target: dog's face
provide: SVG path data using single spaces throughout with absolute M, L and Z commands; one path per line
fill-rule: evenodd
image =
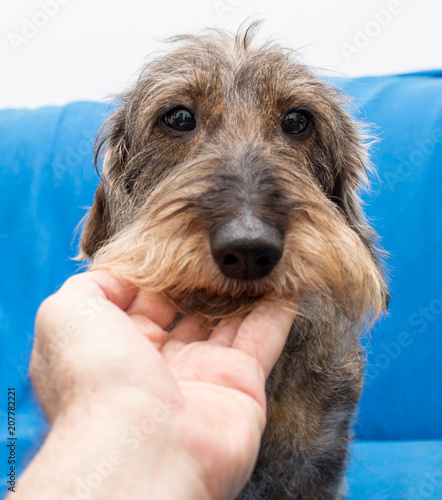
M 249 45 L 250 32 L 234 39 L 222 33 L 213 32 L 208 35 L 181 37 L 179 47 L 170 54 L 148 65 L 134 87 L 121 97 L 121 105 L 108 120 L 99 139 L 99 149 L 103 154 L 103 176 L 84 232 L 82 244 L 84 254 L 92 260 L 93 266 L 113 269 L 138 285 L 167 295 L 179 308 L 213 317 L 221 317 L 250 309 L 256 300 L 267 299 L 296 304 L 304 297 L 314 295 L 338 307 L 353 321 L 359 322 L 369 314 L 377 315 L 385 302 L 385 287 L 373 244 L 373 233 L 362 216 L 356 191 L 366 177 L 366 154 L 356 125 L 343 108 L 343 99 L 337 91 L 315 77 L 288 52 L 273 46 L 255 48 Z

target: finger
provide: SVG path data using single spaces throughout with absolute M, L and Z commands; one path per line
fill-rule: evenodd
M 168 339 L 162 346 L 160 349 L 161 354 L 166 363 L 169 364 L 171 361 L 173 359 L 189 344 L 175 339 L 172 340 Z
M 81 331 L 81 327 L 91 323 L 99 313 L 114 309 L 122 314 L 121 308 L 127 307 L 132 301 L 136 293 L 136 289 L 126 281 L 118 278 L 106 271 L 92 271 L 71 276 L 56 293 L 46 299 L 40 306 L 36 318 L 36 340 L 40 340 L 44 343 L 53 341 L 53 337 L 66 330 L 66 324 L 77 332 Z M 75 338 L 73 334 L 69 334 L 68 338 Z
M 175 327 L 168 333 L 169 337 L 161 348 L 161 352 L 167 363 L 173 358 L 184 348 L 190 344 L 202 341 L 206 341 L 210 335 L 210 330 L 204 326 L 202 318 L 194 316 L 188 316 L 181 319 Z
M 83 337 L 87 337 L 90 344 L 97 343 L 96 348 L 100 349 L 100 342 L 104 346 L 111 343 L 127 342 L 132 336 L 131 344 L 137 343 L 141 333 L 148 338 L 153 338 L 155 342 L 160 342 L 163 334 L 160 327 L 147 318 L 144 322 L 140 316 L 133 318 L 123 309 L 129 309 L 139 290 L 127 281 L 114 275 L 107 271 L 91 271 L 73 276 L 66 281 L 57 293 L 47 299 L 40 308 L 36 321 L 36 328 L 37 340 L 40 339 L 43 346 L 49 342 L 53 342 L 57 332 L 66 332 L 67 326 L 76 333 L 68 336 L 69 346 L 72 346 Z
M 143 358 L 150 360 L 144 368 L 148 371 L 149 367 L 157 366 L 157 370 L 162 369 L 163 361 L 158 352 L 158 348 L 150 342 L 150 338 L 159 343 L 163 342 L 166 335 L 158 325 L 142 315 L 131 316 L 121 309 L 129 306 L 138 290 L 124 280 L 120 279 L 105 271 L 94 271 L 71 277 L 58 292 L 45 301 L 37 318 L 35 348 L 40 351 L 56 336 L 57 332 L 66 332 L 68 327 L 74 332 L 69 336 L 64 335 L 63 344 L 58 341 L 59 346 L 53 359 L 76 364 L 81 359 L 82 369 L 84 373 L 100 370 L 100 363 L 107 367 L 106 361 L 107 351 L 120 354 L 128 359 Z M 118 378 L 118 371 L 111 375 Z
M 184 316 L 169 333 L 169 340 L 178 342 L 184 344 L 206 340 L 210 337 L 211 330 L 204 325 L 204 321 L 202 318 L 195 316 Z
M 70 278 L 63 284 L 58 293 L 63 293 L 67 292 L 73 295 L 82 295 L 93 296 L 111 301 L 121 309 L 127 309 L 136 296 L 138 289 L 126 280 L 122 278 L 118 277 L 107 271 L 89 271 L 85 273 L 75 275 Z
M 283 349 L 296 313 L 287 309 L 267 303 L 263 303 L 251 312 L 245 319 L 240 326 L 237 334 L 233 343 L 233 347 L 242 351 L 248 354 L 256 359 L 262 368 L 267 378 Z
M 156 323 L 147 317 L 143 314 L 130 315 L 130 316 L 139 329 L 140 333 L 150 340 L 155 346 L 159 351 L 168 339 L 168 333 Z
M 173 306 L 165 297 L 157 293 L 154 293 L 143 290 L 139 290 L 139 291 L 135 298 L 127 309 L 127 313 L 131 315 L 143 315 L 161 327 L 162 330 L 166 330 L 174 320 L 177 314 L 177 310 Z
M 265 391 L 265 379 L 263 371 L 256 359 L 239 350 L 223 347 L 205 342 L 187 344 L 183 346 L 177 346 L 175 352 L 168 352 L 166 358 L 170 369 L 180 384 L 190 384 L 196 382 L 201 388 L 205 384 L 214 388 L 226 388 L 233 389 L 237 392 L 246 394 L 253 398 L 264 409 L 266 404 Z
M 239 315 L 234 317 L 230 318 L 223 319 L 215 328 L 212 332 L 208 340 L 209 343 L 227 347 L 231 347 L 237 334 L 239 328 L 245 317 L 245 315 Z
M 79 295 L 87 295 L 89 299 L 96 295 L 98 301 L 103 300 L 108 300 L 127 312 L 132 317 L 137 317 L 137 322 L 146 336 L 156 343 L 163 343 L 165 340 L 163 331 L 174 319 L 176 312 L 173 307 L 164 297 L 139 289 L 126 280 L 107 271 L 91 271 L 71 277 L 61 288 L 59 292 Z M 148 322 L 144 322 L 140 317 L 144 315 L 159 327 L 159 328 Z M 97 310 L 104 303 L 96 305 Z

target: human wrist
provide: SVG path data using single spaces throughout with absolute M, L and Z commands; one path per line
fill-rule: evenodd
M 174 411 L 170 402 L 134 394 L 120 394 L 116 391 L 111 395 L 100 394 L 66 406 L 57 414 L 46 442 L 18 484 L 17 492 L 19 500 L 30 497 L 31 489 L 27 487 L 32 484 L 32 496 L 35 500 L 76 499 L 87 497 L 91 500 L 130 498 L 144 500 L 147 496 L 152 499 L 174 498 L 178 500 L 211 499 L 198 475 L 198 469 L 185 451 L 180 448 L 172 420 Z M 41 488 L 36 488 L 36 484 L 41 484 Z
M 97 491 L 97 499 L 124 498 L 143 499 L 148 496 L 151 500 L 170 498 L 179 500 L 210 499 L 198 475 L 199 469 L 181 445 L 176 419 L 181 403 L 179 398 L 171 396 L 156 397 L 134 388 L 111 389 L 108 394 L 102 392 L 86 403 L 76 403 L 65 412 L 56 423 L 59 432 L 63 433 L 68 428 L 72 427 L 75 419 L 78 434 L 82 432 L 83 423 L 88 426 L 89 439 L 96 441 L 97 448 L 83 458 L 88 465 L 88 473 L 83 480 L 87 484 L 93 481 L 94 474 L 103 476 L 101 492 Z

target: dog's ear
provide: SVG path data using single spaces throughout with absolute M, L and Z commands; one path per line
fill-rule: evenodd
M 331 197 L 339 207 L 345 216 L 350 227 L 356 231 L 366 245 L 370 247 L 370 241 L 373 239 L 374 233 L 367 222 L 361 206 L 361 201 L 358 192 L 366 183 L 365 177 L 366 175 L 366 168 L 362 157 L 355 155 L 356 151 L 353 154 L 355 163 L 345 164 L 345 159 L 341 158 L 341 164 L 334 181 L 334 185 Z
M 93 205 L 87 217 L 87 221 L 84 228 L 81 243 L 82 253 L 81 257 L 92 258 L 96 251 L 107 243 L 115 231 L 113 220 L 114 216 L 111 197 L 121 199 L 120 189 L 118 181 L 121 177 L 129 147 L 126 120 L 127 111 L 125 104 L 113 112 L 100 129 L 95 142 L 95 163 L 97 171 L 99 171 L 100 158 L 103 158 L 102 173 L 102 180 L 96 191 Z
M 385 281 L 385 275 L 382 257 L 386 255 L 378 246 L 378 235 L 368 222 L 362 209 L 362 202 L 358 194 L 360 190 L 368 187 L 370 174 L 373 170 L 369 160 L 365 136 L 364 132 L 345 112 L 342 120 L 343 128 L 343 133 L 339 135 L 337 147 L 334 149 L 337 153 L 334 159 L 336 168 L 333 187 L 330 198 L 336 203 L 345 217 L 349 226 L 358 234 L 361 240 L 369 251 L 380 272 L 381 286 L 385 311 L 388 307 L 390 296 L 388 287 Z
M 333 180 L 333 185 L 330 195 L 331 200 L 335 202 L 347 220 L 348 224 L 360 237 L 371 253 L 375 253 L 374 245 L 376 240 L 376 234 L 367 222 L 361 206 L 361 200 L 358 193 L 369 185 L 369 175 L 372 170 L 368 155 L 364 133 L 345 111 L 340 111 L 339 124 L 340 132 L 336 137 L 333 147 L 332 160 L 334 165 Z
M 109 205 L 106 198 L 106 195 L 103 180 L 98 187 L 95 194 L 94 203 L 88 215 L 88 219 L 82 235 L 81 246 L 84 257 L 92 258 L 97 250 L 106 243 L 110 236 L 110 220 Z

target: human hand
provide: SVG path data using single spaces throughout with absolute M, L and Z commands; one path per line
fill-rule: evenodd
M 265 381 L 283 347 L 293 320 L 293 313 L 269 304 L 262 304 L 249 314 L 221 321 L 211 332 L 197 317 L 184 317 L 169 334 L 165 330 L 176 316 L 176 310 L 163 298 L 137 289 L 107 272 L 92 271 L 69 279 L 59 291 L 42 304 L 36 320 L 36 336 L 31 371 L 37 395 L 54 428 L 63 429 L 86 414 L 96 427 L 110 429 L 97 437 L 95 445 L 100 450 L 100 439 L 106 439 L 106 448 L 118 449 L 132 473 L 131 483 L 138 483 L 131 498 L 142 498 L 148 493 L 153 498 L 197 498 L 234 498 L 253 471 L 265 422 Z M 115 487 L 121 467 L 95 493 L 107 498 L 117 498 Z M 50 356 L 44 354 L 60 333 L 70 331 L 60 350 L 52 348 Z

